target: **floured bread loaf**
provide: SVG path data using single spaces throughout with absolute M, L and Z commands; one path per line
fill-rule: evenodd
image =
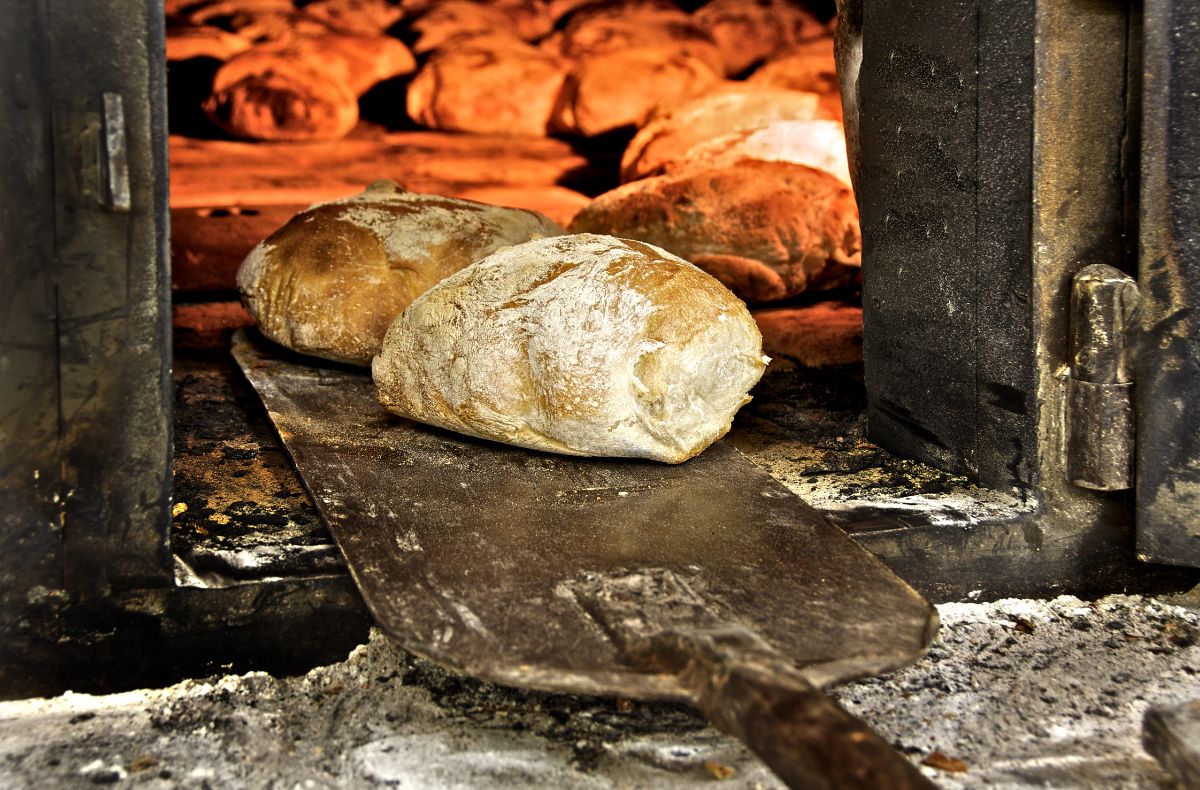
M 534 241 L 497 252 L 438 284 L 418 299 L 394 322 L 372 367 L 381 402 L 396 414 L 470 435 L 536 449 L 575 455 L 638 457 L 676 463 L 689 459 L 723 435 L 765 368 L 759 331 L 745 306 L 715 280 L 687 262 L 649 245 L 605 236 L 577 235 Z
M 747 84 L 757 84 L 816 93 L 821 97 L 821 106 L 831 118 L 841 120 L 843 115 L 840 92 L 840 85 L 837 73 L 832 36 L 822 36 L 799 44 L 775 54 L 747 78 Z
M 756 129 L 776 120 L 810 120 L 820 116 L 819 97 L 815 94 L 736 82 L 727 82 L 703 95 L 670 105 L 660 106 L 649 121 L 638 132 L 630 142 L 622 156 L 621 169 L 622 182 L 662 173 L 668 163 L 686 158 L 687 152 L 700 143 L 745 129 Z
M 533 211 L 498 207 L 446 197 L 407 192 L 393 182 L 381 180 L 357 196 L 309 207 L 254 248 L 239 268 L 237 279 L 245 304 L 267 337 L 297 352 L 365 366 L 377 352 L 389 325 L 413 299 L 447 276 L 498 249 L 535 238 L 561 234 L 561 228 Z
M 773 121 L 760 128 L 743 130 L 707 141 L 691 148 L 680 159 L 664 162 L 661 171 L 665 174 L 681 172 L 699 167 L 718 168 L 744 160 L 774 161 L 805 165 L 831 174 L 847 185 L 851 185 L 844 130 L 841 123 L 831 120 L 789 121 Z
M 573 218 L 571 232 L 605 233 L 647 241 L 695 263 L 747 301 L 779 300 L 805 292 L 847 285 L 857 277 L 861 258 L 861 239 L 857 209 L 850 188 L 830 174 L 805 166 L 782 162 L 745 160 L 713 168 L 702 168 L 631 182 L 600 196 Z

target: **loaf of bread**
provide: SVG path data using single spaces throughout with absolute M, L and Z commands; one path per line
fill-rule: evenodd
M 565 81 L 552 117 L 551 128 L 556 131 L 583 135 L 589 137 L 643 124 L 659 105 L 679 102 L 701 94 L 720 81 L 720 76 L 703 61 L 659 48 L 640 48 L 606 53 L 584 58 L 577 63 Z
M 843 119 L 839 81 L 837 73 L 832 36 L 822 36 L 817 38 L 802 42 L 775 54 L 747 78 L 747 83 L 815 93 L 821 97 L 820 102 L 828 117 L 839 120 Z
M 603 233 L 647 241 L 695 263 L 747 301 L 779 300 L 808 291 L 844 286 L 856 280 L 861 259 L 861 239 L 857 210 L 850 188 L 829 173 L 792 163 L 745 160 L 715 168 L 702 168 L 631 182 L 600 196 L 573 218 L 571 232 Z
M 393 182 L 381 180 L 354 197 L 316 205 L 300 213 L 252 250 L 238 270 L 237 282 L 245 303 L 266 336 L 294 351 L 333 360 L 366 366 L 377 352 L 389 325 L 410 302 L 435 283 L 498 249 L 535 238 L 561 234 L 561 228 L 535 212 L 405 191 Z
M 795 0 L 712 0 L 695 12 L 694 18 L 715 40 L 725 58 L 727 74 L 736 75 L 780 49 L 806 39 L 824 34 L 826 28 L 808 9 L 803 3 Z
M 211 95 L 204 101 L 203 110 L 211 122 L 234 137 L 253 140 L 288 141 L 336 140 L 345 136 L 356 125 L 358 118 L 358 97 L 344 81 L 302 61 L 282 57 L 270 52 L 259 53 L 251 50 L 236 57 L 216 72 Z
M 727 82 L 689 100 L 661 106 L 630 142 L 622 156 L 621 181 L 629 181 L 662 173 L 670 163 L 685 159 L 688 152 L 698 144 L 742 130 L 759 128 L 774 120 L 810 120 L 820 116 L 819 97 L 814 94 L 764 86 L 752 86 L 737 82 Z
M 764 370 L 761 336 L 746 307 L 718 282 L 690 264 L 650 245 L 598 235 L 576 235 L 533 241 L 497 252 L 438 284 L 413 303 L 393 324 L 372 367 L 381 402 L 398 415 L 470 435 L 535 449 L 575 455 L 641 457 L 677 464 L 695 455 L 728 431 L 733 417 Z
M 785 120 L 770 122 L 760 128 L 743 130 L 696 145 L 678 159 L 669 160 L 663 164 L 661 172 L 665 174 L 679 173 L 696 168 L 718 168 L 734 164 L 743 160 L 786 162 L 808 166 L 831 174 L 847 185 L 851 186 L 845 136 L 842 124 L 832 120 Z
M 216 74 L 212 93 L 203 108 L 213 122 L 236 137 L 259 140 L 337 140 L 352 129 L 358 120 L 358 97 L 382 80 L 412 72 L 416 68 L 413 56 L 399 40 L 387 36 L 328 33 L 320 36 L 295 38 L 261 44 L 227 62 Z
M 724 74 L 724 62 L 720 51 L 709 34 L 679 9 L 634 8 L 624 15 L 593 15 L 572 19 L 562 32 L 545 43 L 547 47 L 555 47 L 565 58 L 576 59 L 633 49 L 651 49 L 695 58 L 704 62 L 717 74 Z
M 568 69 L 566 61 L 519 41 L 490 44 L 471 39 L 435 54 L 424 64 L 409 86 L 406 99 L 408 114 L 416 122 L 429 128 L 454 131 L 542 136 L 547 134 L 549 122 Z

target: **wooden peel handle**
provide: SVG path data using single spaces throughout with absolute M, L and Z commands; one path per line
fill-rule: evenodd
M 935 787 L 916 766 L 892 748 L 863 721 L 841 708 L 788 663 L 745 630 L 735 627 L 723 631 L 662 633 L 636 647 L 637 659 L 644 666 L 675 673 L 696 704 L 717 727 L 743 741 L 791 788 L 817 789 L 927 790 Z
M 716 726 L 742 740 L 791 788 L 864 788 L 896 790 L 904 788 L 934 788 L 918 769 L 867 726 L 793 671 L 783 678 L 779 672 L 750 664 L 737 663 L 723 666 L 706 681 L 698 705 Z

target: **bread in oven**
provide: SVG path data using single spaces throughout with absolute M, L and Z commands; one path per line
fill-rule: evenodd
M 669 48 L 643 47 L 588 56 L 578 61 L 565 81 L 552 118 L 552 128 L 556 131 L 591 137 L 643 124 L 659 105 L 679 102 L 701 94 L 720 81 L 720 76 L 702 60 L 676 53 Z
M 545 41 L 544 46 L 554 49 L 566 58 L 577 59 L 625 50 L 652 48 L 663 52 L 693 57 L 704 62 L 717 74 L 724 74 L 724 60 L 713 39 L 685 13 L 677 8 L 638 7 L 634 6 L 619 14 L 575 14 L 561 31 Z
M 637 457 L 677 464 L 695 455 L 724 434 L 765 368 L 759 332 L 747 308 L 716 280 L 685 261 L 651 245 L 599 235 L 583 234 L 532 241 L 495 253 L 439 283 L 411 304 L 392 326 L 372 367 L 381 402 L 398 415 L 469 435 L 535 449 L 572 455 Z
M 836 120 L 781 120 L 767 123 L 759 128 L 742 130 L 701 143 L 691 148 L 679 159 L 666 161 L 661 169 L 664 174 L 676 173 L 700 167 L 713 168 L 731 164 L 747 159 L 788 162 L 804 165 L 828 172 L 847 185 L 851 185 L 844 127 Z
M 698 144 L 745 129 L 756 129 L 774 120 L 810 120 L 822 116 L 817 94 L 735 82 L 724 82 L 701 95 L 669 105 L 661 105 L 631 140 L 622 155 L 621 170 L 622 181 L 630 181 L 662 173 L 670 163 L 685 160 L 689 151 Z
M 254 248 L 241 265 L 236 279 L 246 305 L 267 337 L 297 352 L 365 366 L 378 351 L 390 323 L 416 297 L 447 276 L 498 249 L 535 238 L 560 234 L 563 230 L 539 213 L 432 195 L 407 192 L 393 182 L 381 180 L 353 197 L 309 207 Z
M 726 73 L 736 75 L 780 49 L 804 40 L 827 33 L 825 27 L 808 9 L 804 3 L 796 0 L 711 0 L 695 12 L 693 17 L 715 40 L 725 58 Z
M 657 176 L 625 184 L 598 197 L 573 218 L 571 232 L 602 233 L 646 241 L 685 258 L 716 277 L 741 298 L 757 302 L 787 298 L 808 291 L 848 285 L 856 279 L 861 261 L 861 237 L 857 210 L 850 187 L 827 172 L 794 163 L 746 159 L 713 167 L 698 166 L 672 175 Z
M 212 94 L 203 107 L 211 120 L 229 133 L 242 138 L 262 140 L 328 140 L 341 138 L 353 128 L 358 118 L 358 97 L 382 80 L 412 72 L 416 68 L 413 56 L 399 40 L 383 35 L 329 34 L 316 37 L 298 37 L 286 42 L 263 43 L 233 58 L 216 72 Z
M 421 125 L 435 129 L 470 132 L 546 136 L 552 113 L 568 69 L 568 64 L 562 59 L 517 40 L 510 42 L 467 39 L 456 46 L 434 53 L 410 84 L 406 99 L 409 116 Z

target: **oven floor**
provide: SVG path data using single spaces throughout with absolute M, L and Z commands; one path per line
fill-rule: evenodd
M 0 702 L 0 785 L 13 789 L 128 781 L 140 787 L 504 787 L 653 788 L 706 786 L 718 777 L 730 788 L 765 788 L 781 786 L 744 748 L 680 707 L 507 690 L 451 674 L 403 652 L 376 632 L 345 661 L 287 679 L 256 673 L 186 682 L 164 689 L 100 696 L 69 694 L 54 699 Z M 931 653 L 915 665 L 888 676 L 841 686 L 835 696 L 914 760 L 940 786 L 1161 788 L 1171 779 L 1141 747 L 1141 720 L 1147 707 L 1200 698 L 1200 597 L 1152 598 L 1113 596 L 1091 603 L 1068 597 L 1047 601 L 1013 599 L 987 604 L 959 603 L 939 606 L 944 627 Z
M 868 508 L 873 514 L 889 507 L 911 517 L 935 517 L 943 511 L 958 519 L 996 517 L 1019 510 L 1021 504 L 1009 497 L 969 486 L 964 479 L 887 453 L 866 440 L 861 358 L 861 309 L 851 301 L 836 299 L 771 307 L 754 311 L 772 362 L 749 404 L 740 411 L 728 438 L 734 446 L 840 525 L 852 532 Z M 201 339 L 193 327 L 177 327 L 175 365 L 175 514 L 172 533 L 178 580 L 187 585 L 217 587 L 248 583 L 264 577 L 293 577 L 344 572 L 340 557 L 278 440 L 258 398 L 233 365 L 228 352 L 229 332 L 212 330 Z

